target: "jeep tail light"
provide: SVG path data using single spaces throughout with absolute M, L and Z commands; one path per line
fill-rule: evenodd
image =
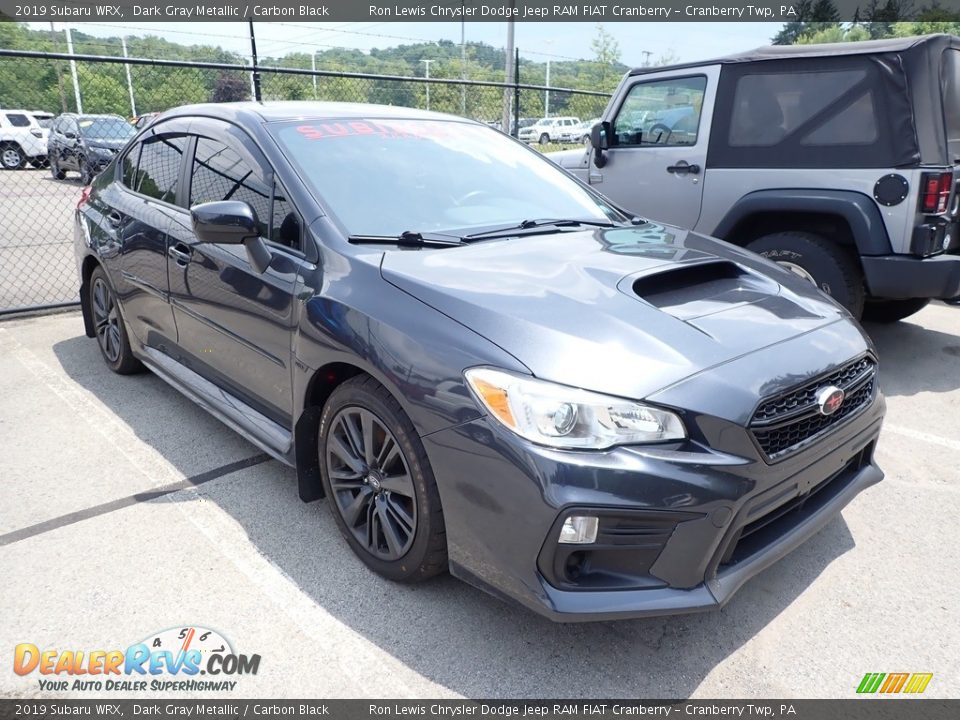
M 78 211 L 83 205 L 85 205 L 89 198 L 92 190 L 92 186 L 87 186 L 82 189 L 80 198 L 77 204 Z
M 952 187 L 953 175 L 950 171 L 945 173 L 923 173 L 921 181 L 920 208 L 924 214 L 941 214 L 946 212 Z

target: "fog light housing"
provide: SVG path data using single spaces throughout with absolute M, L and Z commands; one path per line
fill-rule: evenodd
M 558 542 L 562 544 L 586 544 L 595 543 L 598 530 L 598 518 L 595 516 L 570 516 L 565 519 L 560 531 Z

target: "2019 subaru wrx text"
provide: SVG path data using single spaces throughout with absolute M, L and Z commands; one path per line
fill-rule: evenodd
M 701 610 L 720 606 L 751 576 L 811 536 L 864 488 L 882 479 L 873 454 L 884 411 L 871 343 L 847 312 L 803 280 L 743 249 L 674 227 L 631 217 L 527 147 L 475 122 L 407 109 L 345 104 L 242 104 L 178 108 L 142 130 L 96 180 L 75 213 L 84 325 L 112 369 L 125 374 L 145 366 L 263 449 L 297 469 L 300 496 L 307 502 L 325 495 L 345 540 L 369 568 L 394 581 L 420 580 L 445 571 L 557 620 L 592 620 Z

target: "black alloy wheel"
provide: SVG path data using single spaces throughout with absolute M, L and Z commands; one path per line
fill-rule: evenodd
M 413 482 L 408 464 L 394 435 L 376 415 L 361 407 L 351 406 L 340 411 L 334 418 L 327 443 L 327 468 L 337 508 L 347 527 L 368 553 L 383 560 L 394 561 L 404 556 L 412 544 L 417 530 L 417 505 Z
M 96 338 L 102 355 L 109 368 L 119 374 L 131 374 L 142 370 L 142 365 L 133 354 L 122 316 L 115 295 L 103 270 L 98 267 L 91 273 L 89 295 L 89 308 Z
M 445 526 L 438 487 L 422 442 L 413 423 L 390 392 L 372 377 L 360 374 L 338 384 L 322 408 L 318 432 L 318 455 L 324 491 L 338 529 L 357 556 L 370 568 L 383 577 L 398 582 L 421 581 L 445 571 L 448 564 Z

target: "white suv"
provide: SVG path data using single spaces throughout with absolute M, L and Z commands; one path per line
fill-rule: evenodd
M 46 163 L 48 130 L 42 128 L 32 114 L 25 110 L 0 110 L 0 165 L 7 170 L 15 170 L 21 168 L 28 162 L 34 167 L 41 167 Z
M 562 142 L 565 137 L 569 137 L 573 130 L 580 125 L 580 119 L 575 117 L 557 117 L 538 120 L 534 125 L 520 129 L 518 139 L 525 142 L 537 142 L 542 145 L 552 142 Z

